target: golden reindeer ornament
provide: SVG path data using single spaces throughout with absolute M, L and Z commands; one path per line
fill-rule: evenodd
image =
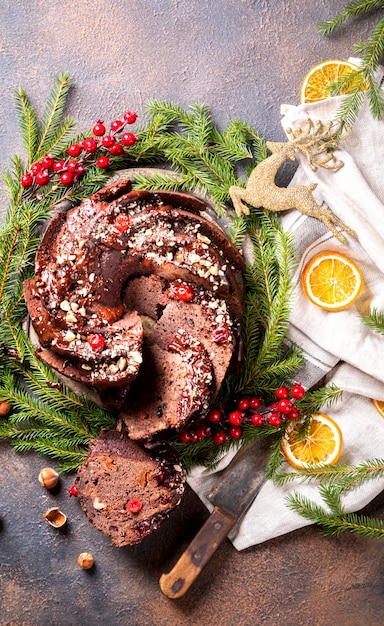
M 287 159 L 294 160 L 296 156 L 296 151 L 300 151 L 307 159 L 312 169 L 315 170 L 319 167 L 336 171 L 343 166 L 343 162 L 337 159 L 334 154 L 334 150 L 337 146 L 341 127 L 330 122 L 325 125 L 319 120 L 315 122 L 308 119 L 304 130 L 300 128 L 295 130 L 287 129 L 290 139 L 286 142 L 265 142 L 271 154 L 254 168 L 250 175 L 245 188 L 234 186 L 230 187 L 229 192 L 237 215 L 249 214 L 249 209 L 244 202 L 256 208 L 263 208 L 270 211 L 279 212 L 294 208 L 304 214 L 321 220 L 340 242 L 346 244 L 346 239 L 342 231 L 356 238 L 356 233 L 339 219 L 330 209 L 317 203 L 313 195 L 313 190 L 317 187 L 317 183 L 306 185 L 297 185 L 285 188 L 278 187 L 275 183 L 275 177 L 279 168 Z

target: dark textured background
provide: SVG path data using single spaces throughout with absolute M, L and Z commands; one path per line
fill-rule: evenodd
M 80 625 L 137 626 L 199 625 L 240 626 L 380 626 L 383 622 L 384 594 L 384 563 L 382 542 L 346 534 L 336 539 L 325 538 L 314 528 L 307 528 L 239 553 L 226 541 L 185 598 L 173 602 L 162 595 L 157 582 L 162 571 L 168 571 L 206 517 L 206 510 L 189 489 L 179 508 L 158 533 L 136 547 L 117 549 L 85 520 L 77 501 L 66 494 L 72 478 L 63 477 L 58 494 L 47 494 L 36 481 L 40 469 L 48 463 L 40 457 L 15 455 L 6 443 L 0 443 L 0 625 L 35 626 L 76 626 Z M 78 120 L 78 130 L 84 130 L 100 117 L 110 121 L 128 109 L 137 109 L 142 119 L 148 98 L 170 99 L 186 107 L 197 101 L 207 104 L 220 128 L 234 117 L 250 121 L 266 139 L 284 138 L 280 123 L 280 103 L 297 103 L 302 78 L 312 65 L 327 58 L 347 58 L 353 54 L 353 44 L 366 38 L 383 13 L 379 12 L 349 23 L 333 38 L 325 40 L 315 31 L 318 23 L 343 8 L 345 0 L 119 0 L 76 0 L 0 0 L 0 170 L 7 168 L 11 155 L 22 152 L 13 102 L 14 87 L 24 87 L 37 109 L 41 113 L 55 75 L 67 69 L 75 82 L 68 104 L 68 113 Z M 42 518 L 44 511 L 56 504 L 69 515 L 67 532 L 55 532 Z M 90 572 L 81 571 L 75 563 L 80 551 L 91 551 L 97 564 Z M 368 508 L 368 513 L 384 518 L 384 495 L 379 496 Z M 0 200 L 3 210 L 6 197 L 1 187 Z

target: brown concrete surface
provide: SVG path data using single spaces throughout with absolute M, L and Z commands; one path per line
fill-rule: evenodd
M 226 540 L 185 598 L 173 602 L 162 595 L 157 582 L 162 572 L 169 570 L 208 515 L 204 507 L 189 488 L 179 508 L 155 536 L 132 548 L 117 549 L 85 520 L 77 500 L 66 495 L 72 477 L 63 478 L 57 494 L 46 493 L 37 482 L 38 471 L 48 462 L 37 455 L 16 455 L 4 441 L 0 446 L 0 626 L 167 626 L 216 624 L 220 626 L 380 626 L 384 619 L 384 561 L 382 541 L 345 534 L 337 538 L 325 538 L 313 526 L 238 553 Z M 88 128 L 99 116 L 109 121 L 130 107 L 142 115 L 148 98 L 168 99 L 187 106 L 196 101 L 204 102 L 221 128 L 234 117 L 249 121 L 268 139 L 284 138 L 280 123 L 280 103 L 297 103 L 301 79 L 312 65 L 327 58 L 346 58 L 354 54 L 353 44 L 366 38 L 383 13 L 379 12 L 347 24 L 333 38 L 325 40 L 316 32 L 317 23 L 343 8 L 345 0 L 102 0 L 96 3 L 89 0 L 0 0 L 0 171 L 9 165 L 10 156 L 22 152 L 13 102 L 14 87 L 23 86 L 40 113 L 56 74 L 67 69 L 75 81 L 67 112 L 79 121 L 79 131 Z M 57 532 L 42 519 L 45 509 L 57 505 L 68 514 L 69 523 L 65 532 Z M 81 551 L 94 553 L 96 568 L 84 573 L 75 562 Z M 384 493 L 367 507 L 367 513 L 384 519 Z M 5 191 L 0 187 L 0 202 L 4 207 Z

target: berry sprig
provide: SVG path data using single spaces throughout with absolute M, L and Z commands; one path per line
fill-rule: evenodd
M 103 121 L 99 118 L 93 127 L 91 135 L 85 138 L 80 142 L 69 145 L 64 158 L 55 158 L 50 154 L 45 154 L 43 158 L 32 164 L 20 179 L 20 183 L 23 188 L 30 190 L 32 195 L 51 182 L 55 182 L 66 187 L 73 185 L 87 172 L 87 166 L 95 164 L 99 169 L 106 170 L 111 164 L 111 158 L 121 156 L 125 153 L 127 147 L 133 146 L 137 140 L 137 136 L 133 133 L 125 130 L 126 126 L 134 123 L 137 118 L 137 113 L 128 111 L 123 114 L 123 119 L 117 119 L 111 122 L 108 134 Z
M 184 430 L 179 433 L 179 441 L 183 443 L 196 443 L 210 437 L 216 445 L 222 445 L 232 439 L 239 439 L 243 434 L 243 425 L 247 424 L 255 427 L 270 426 L 278 428 L 287 420 L 294 421 L 300 416 L 300 410 L 296 405 L 296 400 L 304 399 L 305 389 L 301 384 L 295 383 L 290 389 L 284 385 L 275 390 L 276 401 L 266 408 L 261 398 L 257 397 L 246 398 L 242 397 L 236 403 L 235 410 L 227 413 L 221 408 L 212 408 L 205 419 L 196 426 Z

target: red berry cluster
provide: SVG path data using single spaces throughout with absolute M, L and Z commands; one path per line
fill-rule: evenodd
M 296 420 L 301 412 L 295 405 L 296 400 L 304 398 L 305 390 L 301 384 L 296 383 L 290 388 L 283 386 L 277 388 L 275 393 L 276 399 L 269 407 L 263 408 L 263 400 L 257 397 L 241 398 L 237 401 L 235 409 L 227 414 L 221 409 L 217 408 L 211 410 L 208 414 L 207 419 L 194 428 L 190 428 L 179 433 L 179 440 L 184 443 L 188 442 L 195 443 L 210 437 L 216 444 L 220 445 L 231 439 L 239 439 L 243 433 L 242 425 L 247 424 L 257 427 L 268 425 L 276 427 L 280 427 L 285 420 Z
M 69 186 L 77 182 L 86 172 L 87 164 L 94 162 L 101 169 L 107 169 L 111 162 L 111 157 L 120 156 L 125 153 L 125 147 L 133 146 L 137 140 L 137 136 L 131 132 L 124 131 L 126 125 L 135 123 L 137 116 L 135 112 L 127 111 L 121 120 L 115 120 L 111 123 L 108 135 L 107 130 L 102 120 L 98 120 L 92 130 L 93 134 L 82 141 L 68 146 L 66 157 L 56 159 L 50 154 L 46 154 L 41 160 L 35 163 L 25 172 L 20 181 L 22 187 L 34 191 L 46 185 L 54 180 L 65 186 Z

